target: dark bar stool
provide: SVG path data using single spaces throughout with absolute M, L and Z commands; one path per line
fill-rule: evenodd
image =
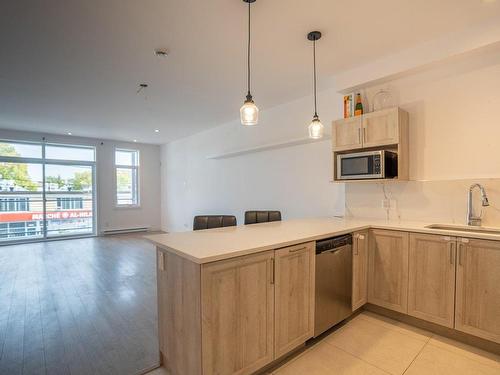
M 279 211 L 246 211 L 245 214 L 245 225 L 250 224 L 262 223 L 266 222 L 281 221 L 282 217 L 281 216 L 281 212 Z
M 193 230 L 202 230 L 207 229 L 224 227 L 235 226 L 237 225 L 236 217 L 231 215 L 202 215 L 194 217 L 193 226 Z

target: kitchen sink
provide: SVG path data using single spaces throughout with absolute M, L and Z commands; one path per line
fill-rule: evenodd
M 438 224 L 427 225 L 426 228 L 433 229 L 444 230 L 455 231 L 468 232 L 488 234 L 493 234 L 500 235 L 500 228 L 495 228 L 475 226 L 458 225 Z

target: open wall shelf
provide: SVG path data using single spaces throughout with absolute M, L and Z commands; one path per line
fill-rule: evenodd
M 241 149 L 218 154 L 215 154 L 207 156 L 206 159 L 222 159 L 231 158 L 248 154 L 256 153 L 273 150 L 301 145 L 305 144 L 321 142 L 326 141 L 332 138 L 326 134 L 323 138 L 319 139 L 301 138 L 280 142 L 266 144 L 250 148 Z

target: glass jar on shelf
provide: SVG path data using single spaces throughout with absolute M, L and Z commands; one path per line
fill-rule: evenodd
M 389 91 L 384 89 L 380 89 L 374 96 L 372 102 L 372 111 L 377 111 L 393 107 L 394 105 L 393 97 Z

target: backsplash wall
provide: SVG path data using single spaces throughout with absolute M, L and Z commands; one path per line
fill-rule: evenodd
M 491 206 L 483 208 L 483 226 L 500 226 L 500 179 L 465 179 L 467 180 L 439 181 L 415 181 L 391 183 L 360 184 L 347 184 L 345 189 L 346 195 L 346 216 L 362 218 L 414 221 L 421 221 L 443 223 L 465 224 L 467 208 L 467 194 L 470 186 L 475 183 L 480 183 L 485 187 Z M 476 210 L 481 208 L 481 202 L 479 193 L 476 189 L 473 196 Z M 391 202 L 391 207 L 387 209 L 383 207 L 382 202 L 387 197 Z

